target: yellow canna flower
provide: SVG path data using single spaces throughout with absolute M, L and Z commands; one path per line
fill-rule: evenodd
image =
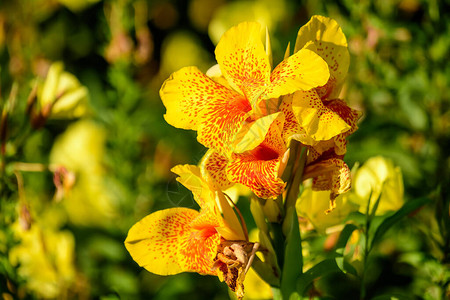
M 215 51 L 217 61 L 227 84 L 223 85 L 212 80 L 195 67 L 186 67 L 172 74 L 170 78 L 164 83 L 160 91 L 160 96 L 167 110 L 165 118 L 168 123 L 179 128 L 197 130 L 199 142 L 209 148 L 215 149 L 223 155 L 228 155 L 236 135 L 242 128 L 247 119 L 253 120 L 251 115 L 260 113 L 260 103 L 264 100 L 289 94 L 299 90 L 307 90 L 320 86 L 325 85 L 329 77 L 328 67 L 323 59 L 312 51 L 305 48 L 286 58 L 271 73 L 271 62 L 260 39 L 260 24 L 253 22 L 245 22 L 229 29 L 220 40 Z
M 246 229 L 242 227 L 238 219 L 223 193 L 215 189 L 203 179 L 199 167 L 185 165 L 176 167 L 171 170 L 180 176 L 177 180 L 191 190 L 197 203 L 200 207 L 200 211 L 180 207 L 167 209 L 155 212 L 145 217 L 131 228 L 125 241 L 125 246 L 135 261 L 150 272 L 161 275 L 170 275 L 182 272 L 195 272 L 205 275 L 214 275 L 227 283 L 231 290 L 235 291 L 239 299 L 243 296 L 243 283 L 245 275 L 251 261 L 251 255 L 254 251 L 254 243 L 249 243 Z
M 391 160 L 378 156 L 369 159 L 358 169 L 356 171 L 354 177 L 354 186 L 350 200 L 360 205 L 360 212 L 365 213 L 370 199 L 370 205 L 369 210 L 371 212 L 378 198 L 380 198 L 378 206 L 376 211 L 376 215 L 381 215 L 389 211 L 394 211 L 400 209 L 404 203 L 403 192 L 404 194 L 402 174 L 400 168 L 395 166 Z

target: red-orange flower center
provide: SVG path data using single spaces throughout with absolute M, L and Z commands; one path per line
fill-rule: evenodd
M 255 148 L 256 149 L 251 150 L 251 154 L 258 160 L 268 161 L 276 159 L 279 157 L 279 154 L 274 150 L 270 148 L 265 145 L 262 144 Z

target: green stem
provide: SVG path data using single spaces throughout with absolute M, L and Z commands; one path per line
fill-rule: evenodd
M 371 249 L 369 242 L 369 231 L 371 223 L 372 215 L 373 214 L 369 214 L 370 210 L 370 205 L 372 193 L 370 193 L 367 205 L 366 212 L 365 217 L 366 215 L 365 226 L 365 242 L 364 249 L 363 266 L 363 270 L 361 276 L 360 298 L 360 300 L 361 300 L 365 299 L 366 295 L 366 288 L 365 283 L 366 277 L 366 273 L 368 262 L 368 257 Z
M 284 264 L 284 253 L 285 247 L 284 249 L 285 239 L 283 235 L 282 226 L 282 225 L 278 223 L 270 223 L 271 237 L 273 244 L 272 242 L 277 258 L 277 262 L 279 266 L 279 267 L 282 271 Z

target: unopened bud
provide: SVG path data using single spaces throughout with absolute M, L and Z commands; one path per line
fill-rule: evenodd
M 18 220 L 20 225 L 22 229 L 26 231 L 30 229 L 31 227 L 32 222 L 32 218 L 29 210 L 26 204 L 22 204 L 20 207 L 19 217 Z
M 70 191 L 75 183 L 76 179 L 76 177 L 74 173 L 69 171 L 64 167 L 62 166 L 58 166 L 55 171 L 54 174 L 53 181 L 56 188 L 56 192 L 54 198 L 56 201 L 60 201 L 68 191 Z

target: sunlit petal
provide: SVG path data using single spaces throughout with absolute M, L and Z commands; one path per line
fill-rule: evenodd
M 188 271 L 214 275 L 215 273 L 211 271 L 212 262 L 218 245 L 220 241 L 220 236 L 215 232 L 214 227 L 205 227 L 200 230 L 191 228 L 190 224 L 194 219 L 200 215 L 197 211 L 185 208 L 172 208 L 153 213 L 144 218 L 132 227 L 125 242 L 126 247 L 135 261 L 141 266 L 153 273 L 161 275 L 170 275 Z
M 233 146 L 233 153 L 242 153 L 246 151 L 251 150 L 255 148 L 264 141 L 269 130 L 274 121 L 280 116 L 280 112 L 272 114 L 260 118 L 250 123 L 245 124 L 241 130 L 236 136 L 235 142 Z
M 244 121 L 248 118 L 251 107 L 248 100 L 236 93 L 229 92 L 227 97 L 224 93 L 223 97 L 219 97 L 205 105 L 201 119 L 201 123 L 198 129 L 198 134 L 197 138 L 199 142 L 206 146 L 206 147 L 216 149 L 219 153 L 224 154 L 230 152 L 232 140 L 233 141 L 236 135 L 242 127 Z
M 293 110 L 299 124 L 305 131 L 307 135 L 316 141 L 327 140 L 341 133 L 349 130 L 350 126 L 336 113 L 325 106 L 315 90 L 309 90 L 311 91 L 297 92 L 293 95 L 293 100 L 292 104 Z
M 193 165 L 189 165 L 178 165 L 171 169 L 172 172 L 178 175 L 177 180 L 179 182 L 192 192 L 196 201 L 202 209 L 209 209 L 214 206 L 214 192 L 205 180 L 204 180 L 198 167 Z
M 244 22 L 228 30 L 223 36 L 216 48 L 215 52 L 217 61 L 219 64 L 223 74 L 231 84 L 233 88 L 242 92 L 250 102 L 255 103 L 263 91 L 262 89 L 269 80 L 271 70 L 269 60 L 260 37 L 261 27 L 259 23 L 253 22 Z
M 328 100 L 325 104 L 326 107 L 341 117 L 350 127 L 350 129 L 333 137 L 332 139 L 325 141 L 321 141 L 313 146 L 314 150 L 321 154 L 326 151 L 330 149 L 334 149 L 334 152 L 338 155 L 344 155 L 346 152 L 346 146 L 347 142 L 346 138 L 358 129 L 357 122 L 362 114 L 361 112 L 353 109 L 348 106 L 344 101 L 337 99 L 329 101 Z
M 338 97 L 342 84 L 347 74 L 350 60 L 349 53 L 347 47 L 347 41 L 338 23 L 333 19 L 321 16 L 313 16 L 309 22 L 299 29 L 294 52 L 296 52 L 305 47 L 315 52 L 325 60 L 329 66 L 330 74 L 331 74 L 330 79 L 337 81 L 332 85 L 333 87 L 330 98 Z M 312 44 L 307 44 L 312 41 Z
M 215 82 L 202 73 L 197 67 L 185 67 L 174 73 L 164 82 L 160 91 L 161 98 L 166 108 L 165 120 L 170 124 L 178 128 L 189 129 L 196 130 L 203 114 L 204 107 L 213 101 L 223 101 L 227 102 L 228 99 L 232 99 L 238 96 L 238 94 L 227 88 Z
M 265 98 L 274 98 L 292 93 L 296 91 L 305 91 L 320 86 L 325 85 L 328 80 L 330 75 L 327 63 L 317 54 L 307 49 L 302 49 L 281 62 L 273 71 L 270 78 L 270 84 L 265 93 Z
M 275 198 L 282 193 L 286 184 L 280 178 L 285 166 L 285 161 L 284 157 L 286 150 L 285 143 L 281 134 L 281 129 L 283 125 L 276 120 L 272 125 L 264 141 L 258 146 L 252 150 L 241 153 L 233 153 L 227 168 L 228 177 L 231 181 L 243 184 L 250 188 L 259 198 Z
M 217 186 L 221 190 L 225 190 L 234 184 L 228 180 L 225 169 L 228 162 L 228 159 L 224 156 L 212 149 L 209 149 L 205 155 L 204 155 L 199 164 L 203 178 Z

